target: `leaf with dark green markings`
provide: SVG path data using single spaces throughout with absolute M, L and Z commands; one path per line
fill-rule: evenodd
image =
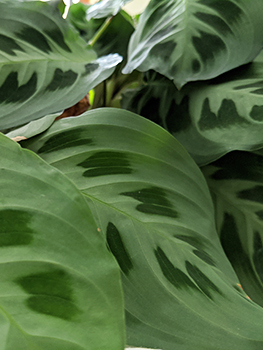
M 239 278 L 244 289 L 251 298 L 263 307 L 263 197 L 263 150 L 252 152 L 232 152 L 210 165 L 202 168 L 208 182 L 215 203 L 216 217 L 217 225 L 223 247 L 235 270 Z
M 158 123 L 162 125 L 180 141 L 198 164 L 203 165 L 213 161 L 228 152 L 234 150 L 250 150 L 257 149 L 263 146 L 263 140 L 262 136 L 263 128 L 263 81 L 262 77 L 263 69 L 263 61 L 261 56 L 255 62 L 238 68 L 206 82 L 189 83 L 180 91 L 171 90 L 170 103 L 170 109 L 166 115 L 162 112 L 159 113 L 160 117 Z M 160 90 L 155 89 L 155 97 L 159 100 L 159 104 L 163 105 L 167 98 L 161 94 L 161 84 L 155 81 Z M 142 101 L 138 105 L 141 111 L 145 110 Z M 136 99 L 131 102 L 136 103 Z M 146 114 L 147 118 L 150 113 Z
M 140 18 L 136 30 L 131 39 L 129 47 L 129 60 L 123 72 L 128 74 L 135 69 L 142 71 L 153 69 L 174 81 L 178 89 L 190 81 L 210 79 L 241 65 L 252 61 L 262 48 L 263 40 L 262 36 L 263 24 L 262 20 L 263 10 L 263 4 L 261 0 L 256 0 L 251 3 L 246 0 L 161 0 L 152 0 Z
M 98 233 L 97 227 L 87 204 L 79 190 L 62 174 L 31 152 L 22 149 L 19 145 L 0 134 L 0 145 L 1 149 L 0 164 L 0 304 L 0 349 L 5 350 L 73 350 L 110 349 L 123 350 L 125 343 L 123 302 L 119 270 L 118 266 L 107 249 L 102 235 Z
M 93 18 L 102 18 L 110 16 L 114 16 L 120 11 L 123 6 L 131 0 L 104 0 L 98 2 L 91 6 L 89 8 L 87 12 L 87 20 L 89 20 Z
M 86 45 L 85 41 L 79 37 L 78 33 L 62 18 L 58 10 L 41 1 L 18 2 L 1 0 L 0 5 L 0 130 L 2 130 L 21 125 L 49 114 L 57 112 L 73 105 L 86 95 L 88 91 L 105 79 L 114 71 L 115 67 L 121 60 L 120 55 L 114 54 L 97 59 L 94 51 Z
M 105 234 L 108 247 L 114 255 L 122 271 L 125 300 L 127 332 L 127 341 L 128 345 L 159 348 L 165 350 L 193 350 L 198 345 L 198 350 L 217 349 L 261 350 L 263 343 L 263 310 L 256 304 L 246 298 L 246 294 L 237 286 L 239 282 L 222 250 L 214 224 L 214 210 L 206 182 L 199 169 L 178 141 L 163 129 L 145 119 L 120 109 L 98 109 L 84 114 L 71 120 L 62 120 L 55 123 L 47 132 L 22 144 L 40 154 L 48 163 L 57 168 L 72 180 L 82 192 L 90 206 L 99 228 Z

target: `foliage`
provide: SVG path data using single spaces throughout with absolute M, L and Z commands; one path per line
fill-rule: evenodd
M 66 19 L 62 18 L 63 7 L 59 1 L 0 0 L 0 148 L 0 250 L 1 288 L 0 309 L 0 350 L 123 350 L 126 345 L 171 350 L 261 350 L 263 346 L 263 116 L 263 85 L 262 30 L 263 6 L 261 0 L 152 0 L 141 16 L 132 18 L 120 8 L 128 1 L 104 1 L 90 7 L 82 4 L 71 5 Z M 88 111 L 78 113 L 78 102 L 85 97 Z M 27 139 L 18 144 L 9 138 Z

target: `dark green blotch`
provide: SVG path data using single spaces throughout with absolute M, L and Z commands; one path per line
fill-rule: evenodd
M 257 121 L 258 121 L 262 122 L 263 120 L 263 106 L 259 106 L 255 105 L 251 110 L 249 115 L 250 115 L 251 118 Z
M 157 44 L 150 50 L 149 55 L 153 56 L 154 58 L 158 60 L 160 59 L 165 63 L 170 60 L 172 54 L 176 47 L 177 43 L 176 43 L 172 41 L 170 41 L 163 43 L 159 43 Z
M 44 33 L 48 36 L 58 45 L 64 50 L 68 52 L 72 52 L 71 50 L 65 42 L 63 34 L 60 30 L 61 29 L 53 29 L 51 30 L 44 30 Z
M 21 31 L 16 33 L 15 35 L 20 39 L 24 41 L 25 41 L 43 52 L 48 53 L 52 51 L 45 36 L 40 32 L 34 28 L 33 27 L 25 26 Z
M 0 34 L 0 50 L 10 55 L 15 56 L 16 56 L 16 53 L 13 51 L 15 50 L 24 52 L 24 50 L 19 46 L 15 40 L 2 34 Z
M 192 61 L 192 69 L 195 74 L 199 73 L 201 69 L 201 65 L 199 61 L 200 60 L 194 59 Z
M 194 14 L 197 18 L 204 22 L 215 29 L 218 33 L 220 33 L 224 35 L 230 34 L 234 34 L 233 33 L 231 29 L 227 23 L 219 17 L 214 15 L 202 12 L 198 12 Z
M 242 9 L 236 4 L 232 1 L 226 0 L 199 0 L 200 3 L 209 7 L 209 9 L 213 9 L 217 11 L 220 16 L 221 17 L 225 19 L 229 24 L 231 24 L 238 21 L 240 17 L 243 13 Z
M 195 282 L 204 294 L 208 297 L 213 300 L 213 298 L 211 292 L 215 292 L 221 295 L 223 295 L 223 294 L 215 284 L 201 271 L 198 267 L 193 265 L 188 261 L 187 260 L 185 264 L 188 272 L 190 276 Z
M 259 232 L 255 230 L 253 239 L 254 243 L 253 248 L 254 248 L 253 257 L 253 261 L 255 266 L 256 272 L 257 270 L 258 275 L 262 282 L 263 282 L 263 248 L 262 239 Z
M 228 128 L 232 125 L 236 125 L 249 124 L 249 122 L 238 114 L 234 101 L 226 99 L 223 99 L 217 115 L 211 111 L 208 97 L 206 98 L 203 103 L 200 120 L 199 120 L 198 124 L 201 130 L 209 130 L 217 128 Z
M 263 210 L 259 210 L 261 211 L 257 211 L 255 214 L 257 215 L 258 219 L 262 220 L 263 222 Z
M 136 206 L 136 209 L 141 212 L 148 214 L 160 215 L 174 218 L 178 218 L 178 212 L 174 208 L 171 202 L 167 199 L 167 195 L 165 190 L 159 187 L 153 187 L 146 188 L 132 192 L 124 192 L 120 195 L 131 197 L 143 203 Z
M 175 288 L 180 289 L 197 289 L 196 285 L 192 282 L 190 278 L 182 271 L 174 266 L 160 247 L 156 247 L 158 248 L 155 251 L 155 256 L 161 269 L 164 276 Z
M 226 46 L 222 39 L 218 36 L 214 35 L 201 31 L 200 32 L 200 37 L 194 36 L 192 37 L 192 41 L 194 46 L 196 50 L 199 54 L 202 61 L 206 64 L 208 60 L 213 60 L 220 51 L 227 51 Z
M 61 69 L 57 68 L 54 73 L 53 77 L 50 83 L 46 88 L 46 91 L 54 91 L 62 89 L 67 87 L 71 87 L 75 82 L 78 76 L 79 75 L 71 70 L 70 70 L 63 72 Z
M 83 173 L 83 176 L 87 177 L 102 176 L 106 175 L 127 174 L 131 174 L 133 171 L 129 159 L 125 153 L 113 151 L 101 151 L 103 152 L 98 152 L 94 154 L 82 162 L 76 165 L 88 169 L 88 170 Z
M 181 240 L 198 249 L 202 249 L 204 247 L 204 243 L 202 239 L 195 236 L 178 235 L 174 235 L 175 238 Z
M 195 255 L 206 263 L 212 266 L 216 266 L 215 262 L 211 256 L 206 252 L 202 250 L 193 250 L 193 252 Z
M 258 81 L 254 83 L 247 84 L 241 85 L 234 87 L 234 90 L 251 89 L 252 88 L 259 88 L 260 91 L 263 87 L 263 80 L 259 81 Z
M 258 185 L 251 188 L 244 190 L 238 192 L 237 195 L 238 198 L 250 201 L 259 203 L 263 203 L 263 186 L 259 185 Z
M 25 101 L 31 97 L 36 92 L 37 86 L 37 74 L 35 73 L 34 72 L 28 82 L 23 85 L 19 86 L 18 85 L 18 74 L 17 72 L 13 72 L 9 74 L 0 88 L 0 103 L 21 103 Z
M 60 132 L 50 137 L 44 144 L 44 145 L 36 152 L 40 154 L 43 153 L 47 153 L 64 149 L 74 147 L 85 145 L 92 145 L 93 143 L 92 139 L 86 137 L 84 132 L 83 127 L 78 127 L 76 128 Z
M 234 268 L 239 270 L 241 266 L 248 275 L 254 275 L 253 269 L 249 258 L 244 250 L 242 243 L 240 239 L 237 225 L 234 216 L 226 212 L 224 215 L 223 223 L 220 230 L 220 237 L 223 248 L 227 256 Z
M 133 264 L 130 256 L 124 244 L 120 233 L 116 226 L 112 223 L 110 221 L 107 227 L 106 236 L 108 246 L 110 250 L 115 257 L 123 273 L 127 275 L 133 268 Z
M 71 276 L 66 272 L 60 269 L 55 269 L 49 272 L 44 272 L 28 275 L 17 279 L 15 282 L 31 296 L 27 300 L 27 306 L 32 310 L 39 313 L 48 315 L 66 320 L 72 320 L 80 311 L 74 303 L 72 284 Z
M 248 152 L 242 151 L 234 151 L 236 152 L 231 152 L 226 155 L 213 163 L 213 166 L 220 168 L 213 173 L 210 177 L 214 180 L 232 180 L 232 179 L 244 181 L 263 181 L 263 167 L 262 156 Z
M 20 210 L 16 209 L 5 209 L 0 211 L 0 247 L 2 247 L 28 245 L 33 241 L 33 236 L 35 232 L 30 228 L 30 224 L 32 219 L 32 214 L 27 211 Z
M 92 73 L 97 69 L 99 68 L 99 64 L 97 63 L 89 63 L 85 65 L 85 71 L 84 75 L 88 75 Z
M 180 104 L 178 105 L 176 104 L 174 100 L 173 100 L 168 114 L 166 120 L 166 124 L 169 131 L 170 132 L 179 132 L 184 131 L 190 127 L 192 122 L 191 123 L 191 118 L 189 110 L 189 98 L 188 96 L 184 96 Z

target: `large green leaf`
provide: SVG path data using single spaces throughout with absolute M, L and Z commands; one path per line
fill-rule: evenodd
M 242 290 L 229 262 L 223 253 L 215 228 L 213 206 L 205 180 L 199 169 L 181 145 L 167 132 L 150 121 L 123 110 L 115 109 L 96 109 L 74 119 L 58 121 L 44 134 L 23 144 L 36 152 L 48 162 L 68 176 L 85 195 L 100 229 L 106 236 L 109 247 L 119 264 L 123 274 L 123 285 L 125 296 L 128 344 L 170 350 L 230 350 L 261 350 L 263 346 L 263 310 L 256 304 L 248 300 Z
M 136 30 L 131 39 L 129 50 L 129 60 L 123 72 L 128 73 L 135 69 L 142 71 L 153 69 L 174 81 L 179 88 L 189 81 L 209 79 L 238 66 L 251 61 L 258 53 L 262 47 L 263 41 L 262 33 L 263 29 L 263 2 L 259 0 L 250 1 L 244 0 L 152 0 L 140 18 Z
M 246 152 L 232 152 L 210 165 L 203 168 L 203 171 L 206 177 L 212 194 L 214 199 L 217 225 L 223 247 L 241 281 L 243 287 L 250 297 L 263 307 L 263 198 L 263 149 L 254 153 Z
M 186 148 L 195 160 L 200 164 L 204 164 L 212 161 L 218 158 L 222 155 L 233 150 L 244 150 L 257 149 L 263 146 L 263 81 L 262 77 L 263 71 L 263 60 L 258 60 L 250 64 L 236 69 L 207 82 L 191 83 L 186 86 L 180 91 L 175 93 L 175 98 L 176 108 L 162 121 L 165 128 L 171 132 Z
M 0 350 L 109 350 L 124 350 L 124 320 L 119 271 L 118 266 L 106 248 L 104 239 L 98 232 L 95 222 L 84 198 L 72 183 L 62 174 L 31 152 L 23 150 L 19 145 L 0 134 L 1 155 L 0 160 L 0 283 Z
M 85 41 L 79 37 L 76 31 L 66 21 L 61 18 L 60 13 L 51 6 L 41 1 L 29 2 L 8 1 L 0 0 L 0 130 L 7 129 L 64 109 L 73 105 L 86 95 L 88 91 L 106 78 L 113 72 L 114 68 L 121 60 L 120 56 L 115 54 L 97 59 L 94 51 L 87 47 Z

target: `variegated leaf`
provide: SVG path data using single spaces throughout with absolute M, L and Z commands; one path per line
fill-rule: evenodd
M 180 91 L 175 93 L 175 106 L 172 111 L 162 122 L 165 128 L 173 134 L 186 148 L 198 164 L 206 164 L 233 150 L 249 150 L 257 149 L 263 146 L 263 62 L 261 57 L 251 64 L 236 69 L 207 82 L 191 83 L 186 86 Z
M 240 279 L 242 285 L 247 294 L 255 301 L 263 307 L 263 149 L 254 153 L 246 152 L 232 152 L 210 165 L 203 168 L 203 172 L 205 175 L 214 199 L 217 225 L 223 247 L 234 268 Z
M 118 266 L 106 248 L 104 239 L 98 231 L 92 214 L 79 190 L 62 174 L 31 152 L 22 149 L 19 145 L 0 134 L 0 223 L 0 350 L 107 350 L 111 349 L 123 350 L 125 342 L 124 335 L 124 321 L 123 302 L 119 270 Z
M 121 9 L 123 6 L 131 0 L 102 0 L 89 7 L 87 11 L 87 19 L 88 21 L 93 18 L 102 18 L 111 16 L 115 16 Z
M 158 348 L 165 350 L 197 350 L 218 349 L 260 350 L 263 346 L 263 310 L 256 304 L 248 300 L 238 285 L 238 281 L 229 262 L 223 253 L 215 228 L 213 206 L 205 180 L 199 169 L 184 149 L 169 133 L 147 120 L 129 112 L 117 109 L 102 109 L 88 112 L 71 120 L 62 120 L 56 123 L 44 134 L 23 144 L 37 153 L 50 164 L 68 176 L 84 194 L 101 231 L 105 234 L 109 248 L 115 256 L 122 271 L 125 297 L 127 330 L 127 343 L 134 346 Z
M 86 95 L 88 91 L 109 76 L 121 59 L 118 55 L 111 55 L 97 59 L 94 51 L 86 47 L 85 41 L 80 38 L 77 33 L 60 15 L 53 7 L 41 1 L 29 1 L 21 2 L 0 0 L 0 131 L 16 126 L 21 125 L 44 116 L 64 109 L 73 105 Z
M 263 2 L 259 0 L 250 1 L 244 0 L 152 0 L 141 16 L 136 30 L 131 39 L 129 50 L 129 60 L 123 72 L 128 73 L 135 69 L 142 71 L 153 69 L 174 81 L 178 88 L 190 81 L 209 79 L 229 70 L 251 61 L 259 52 L 262 47 L 263 41 L 262 33 L 263 29 Z

